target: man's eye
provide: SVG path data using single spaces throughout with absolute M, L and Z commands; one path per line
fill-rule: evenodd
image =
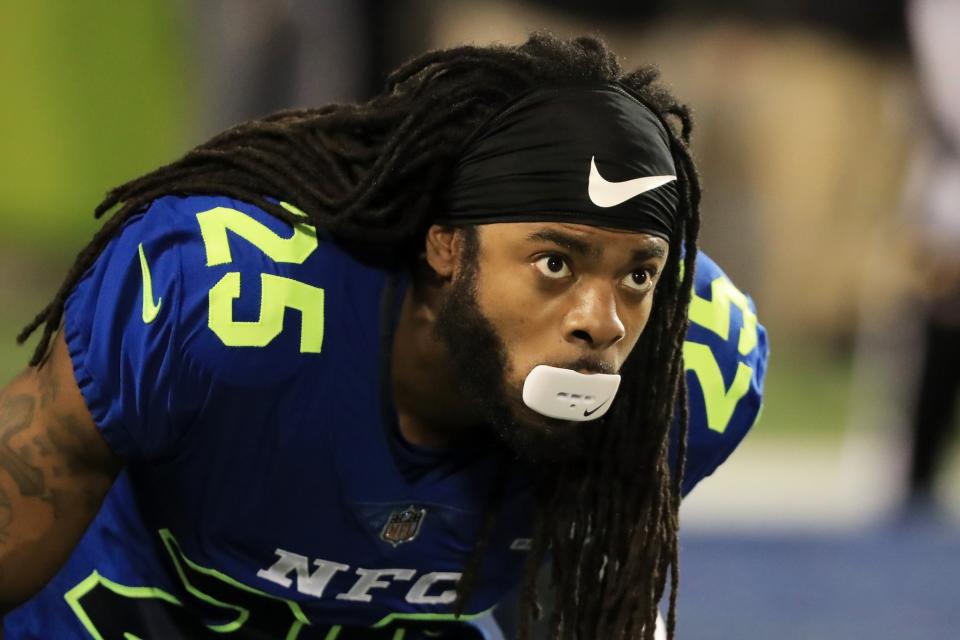
M 645 269 L 632 272 L 626 276 L 623 280 L 625 286 L 636 291 L 646 291 L 652 287 L 654 274 L 650 271 Z
M 572 273 L 564 258 L 558 255 L 548 255 L 542 257 L 535 262 L 535 265 L 540 272 L 547 277 L 552 278 L 564 278 Z

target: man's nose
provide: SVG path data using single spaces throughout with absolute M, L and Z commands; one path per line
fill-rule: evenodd
M 616 294 L 610 286 L 599 285 L 584 288 L 565 320 L 565 334 L 567 340 L 597 350 L 602 350 L 615 344 L 625 337 L 625 328 L 618 314 Z

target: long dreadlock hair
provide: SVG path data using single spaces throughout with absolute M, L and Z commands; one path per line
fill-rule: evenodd
M 392 268 L 406 264 L 422 249 L 423 235 L 435 214 L 434 200 L 461 151 L 463 142 L 477 126 L 522 92 L 538 87 L 579 83 L 616 83 L 647 105 L 666 125 L 680 185 L 678 222 L 665 273 L 678 275 L 660 279 L 648 325 L 621 373 L 629 385 L 607 415 L 608 428 L 592 432 L 584 459 L 560 474 L 546 469 L 533 482 L 539 512 L 522 584 L 520 638 L 530 638 L 532 621 L 540 615 L 535 590 L 536 574 L 548 551 L 552 554 L 552 583 L 558 599 L 548 627 L 554 638 L 652 639 L 658 603 L 671 579 L 667 635 L 675 636 L 678 575 L 678 512 L 686 442 L 686 403 L 679 402 L 681 434 L 672 476 L 668 460 L 669 438 L 677 398 L 685 399 L 682 354 L 699 224 L 700 185 L 688 147 L 692 126 L 689 110 L 656 84 L 657 71 L 649 67 L 626 73 L 608 48 L 598 39 L 585 37 L 567 40 L 539 32 L 521 46 L 461 47 L 424 53 L 390 74 L 384 91 L 367 102 L 285 111 L 232 127 L 193 149 L 178 160 L 111 190 L 95 210 L 96 217 L 113 212 L 76 260 L 53 299 L 17 337 L 22 344 L 41 324 L 44 331 L 30 363 L 40 364 L 61 321 L 67 295 L 125 221 L 162 195 L 219 194 L 251 203 L 292 224 L 300 221 L 277 202 L 294 204 L 335 241 L 366 263 Z M 461 582 L 461 602 L 474 581 L 493 518 L 492 508 Z

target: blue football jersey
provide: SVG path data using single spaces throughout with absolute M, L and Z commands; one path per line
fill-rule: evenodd
M 495 447 L 438 452 L 414 447 L 400 438 L 384 381 L 384 326 L 390 326 L 402 277 L 360 264 L 305 224 L 291 226 L 246 203 L 223 197 L 164 197 L 124 226 L 76 287 L 66 305 L 64 330 L 78 385 L 105 440 L 127 463 L 71 558 L 41 592 L 4 618 L 4 638 L 93 638 L 105 640 L 189 638 L 388 639 L 499 637 L 488 613 L 519 580 L 532 530 L 532 501 L 521 469 L 509 470 L 498 515 L 464 619 L 452 620 L 456 584 L 479 532 L 494 478 L 503 465 Z M 686 352 L 691 419 L 685 491 L 714 470 L 743 438 L 758 414 L 767 351 L 765 336 L 750 301 L 704 256 L 698 260 L 696 291 Z

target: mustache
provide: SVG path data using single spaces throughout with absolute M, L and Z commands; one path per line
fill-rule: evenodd
M 618 373 L 617 368 L 607 362 L 594 357 L 585 356 L 573 361 L 563 362 L 546 362 L 542 363 L 550 366 L 595 374 L 614 374 Z

